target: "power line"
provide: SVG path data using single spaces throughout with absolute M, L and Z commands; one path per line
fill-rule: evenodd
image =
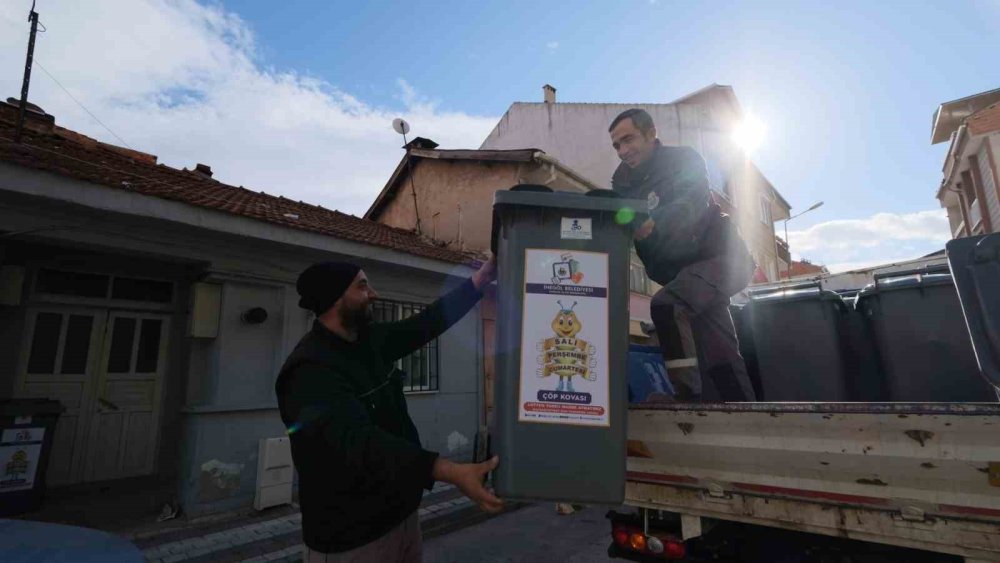
M 121 143 L 128 148 L 134 150 L 131 146 L 105 124 L 92 112 L 78 100 L 48 71 L 43 67 L 39 61 L 35 60 L 34 63 L 67 94 L 70 98 Z

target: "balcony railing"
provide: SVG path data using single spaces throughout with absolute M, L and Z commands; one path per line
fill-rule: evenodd
M 970 232 L 974 232 L 979 226 L 982 220 L 981 208 L 977 199 L 971 202 L 969 206 L 969 210 Z
M 788 244 L 780 237 L 775 237 L 776 240 L 777 254 L 778 259 L 786 264 L 790 264 L 790 253 Z
M 965 236 L 965 225 L 964 220 L 959 222 L 959 223 L 956 227 L 953 232 L 953 238 L 960 238 Z

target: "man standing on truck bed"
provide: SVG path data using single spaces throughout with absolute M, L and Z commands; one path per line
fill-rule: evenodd
M 430 490 L 436 480 L 452 483 L 483 509 L 494 513 L 502 508 L 502 502 L 482 486 L 486 474 L 498 465 L 498 457 L 479 464 L 456 464 L 422 448 L 417 429 L 408 414 L 399 371 L 393 363 L 427 344 L 464 316 L 479 300 L 485 287 L 495 279 L 495 260 L 491 258 L 468 280 L 418 314 L 395 323 L 371 323 L 371 303 L 378 297 L 358 265 L 342 262 L 318 263 L 306 269 L 296 281 L 301 305 L 318 315 L 311 331 L 304 336 L 283 365 L 275 386 L 281 416 L 290 437 L 293 459 L 299 474 L 299 491 L 306 562 L 362 561 L 413 562 L 421 560 L 421 540 L 417 511 L 424 489 Z
M 646 200 L 650 218 L 634 231 L 635 247 L 649 277 L 664 287 L 652 297 L 651 314 L 665 360 L 697 357 L 701 378 L 680 378 L 675 370 L 668 370 L 680 400 L 700 400 L 703 380 L 711 380 L 723 401 L 754 401 L 755 397 L 738 344 L 729 308 L 730 297 L 746 287 L 753 272 L 753 263 L 745 244 L 730 219 L 711 198 L 705 161 L 694 149 L 687 147 L 670 147 L 660 144 L 652 118 L 645 110 L 634 108 L 619 114 L 609 127 L 613 147 L 622 161 L 612 177 L 612 189 L 626 197 Z

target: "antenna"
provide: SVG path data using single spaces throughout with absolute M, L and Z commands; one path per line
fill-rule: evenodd
M 395 118 L 392 124 L 395 131 L 400 134 L 404 136 L 404 144 L 406 141 L 405 135 L 410 132 L 410 126 L 406 121 L 401 118 Z
M 30 77 L 33 60 L 33 54 L 38 24 L 38 14 L 35 10 L 35 3 L 33 2 L 32 7 L 30 11 L 28 20 L 31 24 L 22 88 L 17 126 L 15 131 L 14 142 L 20 143 L 24 124 L 26 108 L 30 82 Z
M 393 129 L 399 134 L 403 136 L 404 144 L 406 151 L 406 158 L 411 187 L 411 191 L 413 199 L 416 222 L 416 229 L 418 234 L 422 234 L 421 223 L 418 207 L 418 202 L 415 190 L 413 170 L 409 144 L 406 137 L 410 130 L 410 125 L 403 118 L 395 118 L 392 123 Z

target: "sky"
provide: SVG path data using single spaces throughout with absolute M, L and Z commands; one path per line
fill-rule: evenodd
M 797 212 L 821 200 L 825 205 L 788 223 L 792 253 L 838 270 L 916 257 L 941 249 L 948 236 L 947 220 L 935 197 L 947 144 L 930 145 L 931 117 L 940 103 L 996 88 L 995 30 L 1000 28 L 1000 0 L 940 2 L 678 2 L 659 0 L 608 2 L 407 2 L 126 0 L 36 0 L 45 33 L 38 36 L 30 99 L 55 116 L 57 123 L 101 140 L 156 154 L 167 165 L 191 168 L 198 162 L 209 164 L 220 181 L 362 215 L 402 157 L 401 140 L 391 127 L 393 117 L 406 117 L 416 135 L 432 138 L 444 148 L 477 148 L 513 101 L 542 101 L 541 85 L 554 84 L 561 102 L 668 102 L 712 83 L 732 85 L 744 109 L 764 123 L 766 136 L 752 158 Z M 31 0 L 4 0 L 0 10 L 0 96 L 19 96 Z

